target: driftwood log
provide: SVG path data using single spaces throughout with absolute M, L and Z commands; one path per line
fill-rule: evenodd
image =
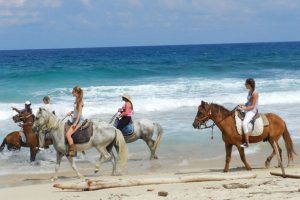
M 85 191 L 99 190 L 101 189 L 121 187 L 129 187 L 134 186 L 151 185 L 162 184 L 185 183 L 193 182 L 216 181 L 233 180 L 238 179 L 249 179 L 256 178 L 256 173 L 251 175 L 228 175 L 216 176 L 218 175 L 204 176 L 195 175 L 193 176 L 182 176 L 154 178 L 130 178 L 126 179 L 108 180 L 86 180 L 82 182 L 78 183 L 60 184 L 54 184 L 53 187 L 61 189 Z
M 270 174 L 276 176 L 280 176 L 284 178 L 289 178 L 300 179 L 300 176 L 299 175 L 285 174 L 284 173 L 284 177 L 282 173 L 270 172 Z
M 283 173 L 270 172 L 270 174 L 276 176 L 280 176 L 284 178 L 291 178 L 300 179 L 300 176 L 299 175 L 295 175 L 287 174 L 285 172 L 285 168 L 284 170 L 283 164 L 280 157 L 277 144 L 274 142 L 273 144 L 277 158 L 278 161 L 281 168 L 281 172 Z

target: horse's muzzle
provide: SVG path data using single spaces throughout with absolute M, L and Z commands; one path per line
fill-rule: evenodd
M 192 125 L 196 130 L 196 128 L 199 129 L 200 128 L 200 124 L 199 123 L 195 121 Z

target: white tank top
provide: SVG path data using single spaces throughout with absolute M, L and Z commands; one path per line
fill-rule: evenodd
M 248 100 L 246 104 L 246 106 L 251 106 L 252 105 L 251 101 L 250 101 L 252 97 L 254 92 L 258 94 L 255 90 L 252 94 L 247 96 L 247 100 Z M 258 109 L 258 98 L 255 106 L 252 110 L 248 110 L 251 111 L 252 111 L 256 112 Z

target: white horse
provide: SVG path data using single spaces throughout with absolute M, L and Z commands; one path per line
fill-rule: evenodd
M 150 121 L 152 120 L 145 119 L 142 119 L 138 120 L 134 120 L 133 124 L 134 128 L 134 130 L 132 134 L 128 136 L 124 136 L 126 143 L 130 143 L 134 142 L 139 139 L 141 139 L 145 141 L 150 150 L 150 160 L 153 159 L 158 159 L 157 154 L 156 156 L 156 151 L 161 139 L 163 132 L 163 130 L 160 124 Z M 116 113 L 112 118 L 110 122 L 110 124 L 114 125 L 119 114 L 120 113 Z M 156 129 L 157 135 L 156 140 L 152 139 L 152 138 L 155 131 Z
M 113 165 L 112 175 L 117 175 L 117 165 L 116 158 L 112 150 L 113 147 L 115 147 L 119 157 L 118 167 L 120 164 L 121 172 L 122 173 L 127 163 L 127 146 L 121 131 L 120 131 L 107 123 L 103 122 L 93 122 L 93 134 L 88 143 L 81 144 L 77 144 L 76 147 L 77 151 L 84 151 L 93 147 L 97 149 L 100 154 L 100 158 L 96 165 L 96 169 L 95 172 L 99 172 L 100 165 L 106 161 L 111 160 Z M 68 149 L 65 140 L 64 125 L 65 125 L 63 121 L 58 119 L 55 115 L 49 112 L 44 109 L 40 108 L 36 115 L 36 119 L 33 125 L 33 129 L 37 131 L 39 135 L 39 145 L 43 147 L 44 143 L 45 134 L 47 131 L 53 141 L 53 145 L 57 152 L 56 156 L 56 160 L 55 173 L 54 179 L 57 179 L 57 174 L 60 164 L 61 160 L 63 156 L 68 154 Z M 69 162 L 79 178 L 84 178 L 79 172 L 75 164 L 73 157 L 66 156 Z

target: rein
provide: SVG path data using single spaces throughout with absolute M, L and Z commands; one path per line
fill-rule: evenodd
M 219 121 L 217 122 L 213 122 L 213 124 L 208 126 L 207 127 L 207 123 L 211 116 L 212 115 L 211 110 L 211 108 L 208 116 L 204 116 L 201 120 L 201 121 L 204 120 L 208 120 L 204 123 L 204 127 L 202 129 L 201 124 L 199 129 L 201 130 L 206 129 L 207 129 L 211 128 L 212 132 L 211 140 L 215 139 L 214 138 L 213 134 L 214 132 L 213 133 L 214 129 L 214 125 L 215 126 L 219 124 L 229 117 L 229 116 L 233 116 L 232 115 L 237 108 L 239 106 L 237 106 L 232 110 L 229 112 L 231 113 Z

